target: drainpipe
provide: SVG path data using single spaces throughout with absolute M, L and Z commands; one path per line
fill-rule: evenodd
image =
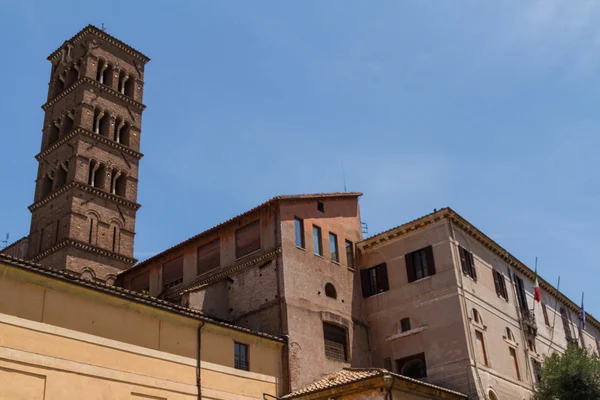
M 197 369 L 196 373 L 197 387 L 197 399 L 200 400 L 202 399 L 201 382 L 201 330 L 205 324 L 205 322 L 201 320 L 201 325 L 198 326 L 197 337 Z

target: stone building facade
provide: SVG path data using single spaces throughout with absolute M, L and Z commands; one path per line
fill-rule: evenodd
M 137 202 L 138 168 L 141 157 L 140 145 L 143 104 L 144 66 L 149 60 L 145 55 L 93 26 L 88 26 L 47 57 L 52 65 L 47 102 L 42 107 L 45 113 L 40 153 L 36 157 L 39 163 L 33 204 L 29 206 L 32 216 L 29 235 L 4 251 L 14 255 L 25 255 L 28 260 L 50 265 L 59 266 L 89 279 L 114 282 L 117 273 L 134 265 L 133 251 L 136 213 L 140 206 Z
M 600 322 L 587 315 L 587 330 L 583 330 L 579 321 L 580 308 L 540 277 L 541 303 L 534 302 L 533 271 L 451 209 L 447 208 L 369 238 L 358 244 L 363 286 L 363 311 L 369 326 L 373 365 L 469 394 L 473 399 L 529 399 L 538 379 L 539 367 L 545 357 L 555 351 L 563 352 L 569 344 L 584 346 L 599 354 Z

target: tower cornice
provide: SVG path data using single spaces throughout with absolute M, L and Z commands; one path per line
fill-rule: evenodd
M 95 26 L 90 24 L 64 43 L 75 44 L 82 40 L 86 35 L 91 34 L 124 51 L 138 60 L 144 63 L 150 62 L 150 58 L 146 56 L 142 53 L 129 45 L 110 35 Z M 60 54 L 60 50 L 63 48 L 64 44 L 49 55 L 47 59 L 52 62 L 58 58 Z
M 30 259 L 31 262 L 36 262 L 63 248 L 68 246 L 102 255 L 125 262 L 132 265 L 138 261 L 134 258 L 127 257 L 119 254 L 93 245 L 88 243 L 81 242 L 77 240 L 67 238 Z
M 100 198 L 106 199 L 118 204 L 120 204 L 134 210 L 137 210 L 142 206 L 138 203 L 129 201 L 119 196 L 114 195 L 94 187 L 74 181 L 57 190 L 41 200 L 29 206 L 28 209 L 32 212 L 73 188 L 85 191 L 94 195 Z
M 93 79 L 84 76 L 79 79 L 71 86 L 50 100 L 41 107 L 44 111 L 46 111 L 60 100 L 80 86 L 88 84 L 96 88 L 101 92 L 105 92 L 135 107 L 138 111 L 142 112 L 147 107 L 142 103 L 138 102 L 123 94 L 105 85 L 100 83 Z
M 121 144 L 93 132 L 80 127 L 78 127 L 68 134 L 54 143 L 45 150 L 36 155 L 35 160 L 40 161 L 54 151 L 70 140 L 80 135 L 85 136 L 107 145 L 115 149 L 132 156 L 139 160 L 145 155 Z

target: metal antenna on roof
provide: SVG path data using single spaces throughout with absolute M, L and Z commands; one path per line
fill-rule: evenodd
M 104 33 L 106 30 L 106 28 L 103 22 L 101 25 L 101 29 Z
M 345 173 L 343 159 L 341 163 L 342 169 L 343 180 L 344 188 L 344 192 L 347 192 L 346 183 Z
M 2 248 L 6 248 L 8 245 L 10 235 L 11 234 L 7 233 L 6 234 L 5 240 L 1 241 L 0 243 L 4 243 L 3 244 Z

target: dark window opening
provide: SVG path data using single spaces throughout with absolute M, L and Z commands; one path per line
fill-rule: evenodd
M 505 282 L 504 275 L 500 272 L 496 270 L 492 270 L 493 274 L 494 283 L 497 295 L 503 298 L 508 301 L 508 293 Z
M 318 211 L 323 213 L 325 212 L 324 207 L 324 203 L 320 201 L 317 201 L 317 207 Z
M 51 97 L 55 97 L 61 93 L 65 88 L 65 84 L 64 80 L 66 79 L 64 77 L 61 73 L 56 79 L 54 85 L 53 96 Z
M 330 249 L 331 261 L 338 263 L 339 263 L 339 252 L 337 239 L 337 235 L 334 234 L 330 232 L 329 235 L 329 241 Z
M 542 366 L 540 362 L 536 360 L 532 359 L 533 369 L 534 369 L 534 373 L 536 380 L 536 382 L 541 382 L 542 378 Z
M 249 358 L 248 349 L 249 351 L 248 345 L 235 342 L 234 345 L 234 367 L 237 369 L 249 371 Z
M 149 272 L 144 272 L 144 273 L 137 276 L 131 279 L 130 284 L 130 290 L 135 291 L 140 293 L 149 292 Z
M 42 182 L 41 188 L 40 199 L 42 199 L 49 195 L 52 191 L 53 184 L 53 180 L 46 174 L 43 179 Z
M 90 218 L 89 231 L 88 239 L 88 243 L 92 244 L 93 242 L 94 221 L 94 219 L 92 218 Z
M 125 85 L 129 78 L 129 77 L 125 71 L 123 70 L 119 71 L 118 90 L 121 94 L 125 94 Z
M 77 80 L 79 75 L 78 71 L 73 67 L 72 67 L 68 70 L 67 74 L 66 83 L 65 87 L 68 88 L 74 84 Z
M 325 292 L 326 296 L 331 298 L 336 299 L 337 297 L 337 293 L 335 288 L 333 284 L 329 283 L 328 282 L 325 286 Z
M 218 268 L 220 265 L 220 238 L 218 238 L 201 246 L 197 250 L 197 274 L 199 275 L 214 269 Z
M 63 187 L 66 183 L 68 174 L 68 161 L 59 166 L 56 173 L 56 189 L 59 189 Z
M 135 84 L 135 79 L 131 77 L 125 82 L 124 93 L 125 95 L 133 99 L 134 98 Z
M 314 254 L 317 255 L 322 256 L 323 254 L 322 241 L 322 237 L 321 228 L 315 225 L 313 225 L 313 238 Z
M 411 330 L 411 327 L 410 318 L 403 318 L 400 322 L 401 328 L 401 332 L 406 332 Z
M 547 307 L 545 303 L 542 303 L 542 308 L 545 324 L 548 326 L 550 326 L 549 316 L 548 314 Z
M 560 310 L 561 317 L 563 325 L 564 332 L 568 343 L 570 344 L 574 343 L 572 331 L 571 329 L 570 316 L 568 312 L 565 308 L 561 307 Z
M 116 136 L 116 140 L 117 142 L 122 144 L 125 146 L 129 146 L 130 144 L 130 124 L 126 121 L 119 130 L 117 135 L 114 136 Z
M 183 255 L 176 258 L 163 264 L 163 285 L 164 289 L 170 288 L 180 284 L 183 282 Z
M 236 246 L 236 258 L 240 258 L 251 253 L 261 249 L 260 226 L 260 220 L 256 220 L 236 230 L 235 234 Z
M 99 123 L 99 129 L 97 133 L 104 137 L 109 137 L 110 129 L 110 121 L 111 119 L 109 114 L 105 113 L 103 117 L 101 119 Z
M 113 236 L 112 247 L 112 251 L 115 252 L 117 251 L 117 240 L 118 232 L 117 227 L 113 227 Z
M 69 112 L 64 118 L 63 120 L 62 127 L 62 135 L 66 135 L 70 133 L 73 129 L 75 123 L 74 121 L 73 114 Z
M 429 246 L 405 255 L 405 259 L 408 279 L 408 282 L 412 282 L 436 274 L 432 248 L 433 247 Z
M 95 172 L 94 173 L 92 186 L 105 190 L 106 175 L 106 168 L 103 164 L 99 164 L 99 165 Z
M 348 268 L 354 269 L 354 251 L 353 244 L 351 241 L 345 240 L 346 259 Z
M 58 243 L 59 239 L 60 229 L 60 220 L 57 220 L 56 223 L 55 233 L 54 240 L 54 244 Z
M 515 283 L 516 285 L 518 302 L 521 310 L 523 314 L 529 315 L 529 312 L 527 299 L 523 281 L 520 277 L 515 274 L 514 273 Z
M 38 253 L 39 253 L 44 249 L 43 245 L 44 235 L 44 229 L 43 227 L 40 231 L 40 236 L 39 240 Z
M 473 316 L 473 318 L 474 322 L 479 324 L 483 324 L 483 322 L 481 316 L 477 310 L 473 308 L 472 310 Z
M 396 360 L 396 364 L 397 372 L 402 375 L 410 378 L 417 379 L 421 379 L 427 377 L 427 369 L 425 357 L 424 353 L 420 353 L 415 355 Z
M 94 133 L 99 134 L 100 134 L 100 129 L 102 121 L 105 116 L 104 111 L 97 109 L 94 113 L 94 118 L 93 125 L 92 129 Z
M 518 380 L 521 380 L 521 377 L 518 362 L 516 351 L 513 347 L 509 348 L 510 357 L 511 357 L 514 368 L 514 375 L 513 377 Z
M 473 254 L 459 245 L 459 252 L 463 274 L 471 277 L 472 279 L 477 280 L 477 276 L 474 264 Z
M 304 222 L 303 220 L 297 217 L 294 218 L 295 236 L 295 242 L 296 246 L 301 248 L 305 248 Z
M 389 284 L 388 280 L 387 267 L 386 263 L 383 263 L 371 268 L 361 270 L 361 284 L 363 297 L 368 297 L 389 290 Z
M 60 133 L 60 128 L 59 130 L 58 122 L 53 122 L 55 123 L 52 123 L 49 129 L 48 142 L 48 146 L 49 146 L 58 140 Z
M 331 324 L 324 322 L 323 325 L 325 354 L 327 358 L 337 361 L 344 362 L 348 360 L 347 353 L 347 336 L 346 329 L 340 326 Z
M 127 176 L 122 174 L 122 175 L 118 176 L 115 181 L 115 194 L 118 196 L 122 197 L 126 197 L 126 192 Z

